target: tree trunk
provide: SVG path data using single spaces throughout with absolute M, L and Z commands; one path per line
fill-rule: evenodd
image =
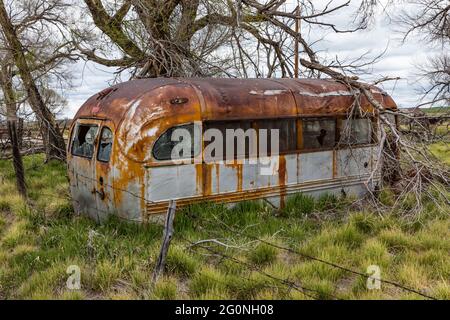
M 17 131 L 18 141 L 19 149 L 21 149 L 23 148 L 23 144 L 24 126 L 24 122 L 23 118 L 18 118 L 18 122 Z
M 20 151 L 18 138 L 17 133 L 17 120 L 7 120 L 8 130 L 11 142 L 13 159 L 13 166 L 15 171 L 17 188 L 19 193 L 22 197 L 26 198 L 26 191 L 25 176 L 23 163 L 22 158 Z
M 46 160 L 55 159 L 65 160 L 66 156 L 65 146 L 65 142 L 61 133 L 56 124 L 54 116 L 46 106 L 32 76 L 31 72 L 25 57 L 21 43 L 17 36 L 14 28 L 6 11 L 3 0 L 0 0 L 0 23 L 4 34 L 14 59 L 15 64 L 18 70 L 24 86 L 26 89 L 31 107 L 41 124 L 41 132 L 43 139 L 46 152 Z
M 18 135 L 17 120 L 17 113 L 14 90 L 12 84 L 12 76 L 8 66 L 3 66 L 0 71 L 0 84 L 2 88 L 7 114 L 7 125 L 12 151 L 13 166 L 15 172 L 17 189 L 20 195 L 25 198 L 27 197 L 26 189 L 24 168 L 20 148 L 20 143 Z

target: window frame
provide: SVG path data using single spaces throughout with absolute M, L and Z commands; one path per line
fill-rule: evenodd
M 113 149 L 114 137 L 114 133 L 112 129 L 111 131 L 111 128 L 105 125 L 101 127 L 100 134 L 97 145 L 96 160 L 103 163 L 109 163 L 111 159 L 112 149 Z M 107 161 L 99 159 L 100 148 L 101 140 L 101 136 L 105 128 L 109 130 L 110 130 L 111 134 L 112 134 L 111 147 L 111 151 L 109 155 L 109 159 Z
M 336 127 L 337 131 L 337 136 L 336 147 L 339 147 L 340 149 L 353 148 L 376 145 L 378 142 L 378 127 L 377 118 L 374 116 L 370 116 L 366 117 L 355 117 L 349 120 L 367 119 L 369 123 L 369 142 L 365 142 L 349 143 L 341 140 L 342 136 L 343 122 L 350 119 L 347 117 L 340 117 L 338 122 L 338 126 Z
M 88 159 L 92 160 L 97 153 L 96 148 L 96 147 L 99 130 L 98 130 L 100 126 L 98 124 L 92 123 L 77 123 L 73 135 L 71 143 L 70 154 L 77 157 Z M 96 127 L 97 131 L 94 138 L 93 144 L 92 144 L 94 149 L 91 156 L 86 156 L 74 153 L 74 143 L 76 138 L 78 138 L 79 129 L 81 126 L 90 127 Z
M 339 130 L 338 129 L 338 122 L 339 116 L 337 115 L 335 116 L 303 116 L 298 117 L 299 123 L 298 125 L 301 129 L 301 141 L 297 141 L 298 149 L 298 153 L 305 153 L 325 151 L 333 150 L 337 147 L 338 135 Z M 334 124 L 334 141 L 332 146 L 321 147 L 317 148 L 305 148 L 304 143 L 305 139 L 304 128 L 304 121 L 325 121 L 328 120 L 333 120 Z M 300 136 L 298 135 L 297 139 L 299 140 Z
M 157 162 L 158 163 L 172 162 L 187 161 L 192 161 L 201 154 L 203 153 L 203 132 L 200 132 L 199 151 L 196 155 L 195 153 L 190 157 L 183 158 L 172 160 L 174 159 L 159 159 L 155 156 L 155 152 L 154 154 L 155 147 L 161 137 L 167 133 L 170 130 L 181 127 L 191 125 L 194 127 L 194 133 L 196 124 L 195 122 L 189 122 L 187 123 L 186 123 L 174 125 L 168 128 L 161 133 L 156 139 L 153 144 L 151 148 L 151 156 L 152 160 Z M 194 147 L 195 145 L 195 133 L 194 135 Z M 199 130 L 202 131 L 202 125 Z M 195 146 L 194 148 L 193 152 L 194 150 L 195 152 Z
M 341 135 L 341 128 L 342 120 L 348 119 L 346 114 L 336 114 L 334 115 L 328 115 L 324 116 L 318 115 L 302 115 L 289 117 L 273 118 L 263 118 L 239 120 L 238 119 L 222 120 L 209 120 L 203 122 L 203 128 L 211 128 L 211 124 L 218 123 L 235 123 L 241 121 L 246 121 L 250 122 L 250 128 L 259 129 L 257 125 L 258 121 L 271 120 L 291 120 L 295 121 L 296 129 L 296 148 L 285 151 L 279 151 L 279 155 L 307 153 L 326 151 L 337 149 L 345 149 L 351 146 L 355 148 L 376 145 L 377 141 L 377 124 L 375 116 L 364 117 L 360 117 L 360 119 L 368 119 L 370 122 L 371 138 L 369 143 L 364 143 L 352 144 L 352 145 L 340 143 Z M 334 142 L 332 146 L 317 148 L 304 148 L 304 137 L 303 122 L 309 120 L 334 120 Z M 248 159 L 248 155 L 246 154 L 244 159 Z M 235 156 L 235 160 L 240 159 Z M 294 143 L 287 143 L 293 145 Z M 203 143 L 203 150 L 205 146 Z

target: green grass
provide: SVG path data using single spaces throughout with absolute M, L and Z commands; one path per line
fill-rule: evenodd
M 431 144 L 429 147 L 431 153 L 435 156 L 441 161 L 447 165 L 450 166 L 450 142 L 442 141 Z
M 420 110 L 428 114 L 434 115 L 441 114 L 448 114 L 450 111 L 450 107 L 432 107 L 430 108 L 420 108 Z
M 253 237 L 365 273 L 369 265 L 379 265 L 383 277 L 443 299 L 450 299 L 450 256 L 450 231 L 449 207 L 443 202 L 440 207 L 426 200 L 420 222 L 412 224 L 393 211 L 380 216 L 366 205 L 350 206 L 352 199 L 342 199 L 329 195 L 316 199 L 300 193 L 290 199 L 282 211 L 275 210 L 262 201 L 244 202 L 230 208 L 220 204 L 206 203 L 193 205 L 178 211 L 175 221 L 175 232 L 169 252 L 165 271 L 156 284 L 151 284 L 151 276 L 158 256 L 163 226 L 150 224 L 144 225 L 128 223 L 113 217 L 101 226 L 85 217 L 74 216 L 70 205 L 65 165 L 57 162 L 43 163 L 43 156 L 24 157 L 30 202 L 26 203 L 16 194 L 13 170 L 10 162 L 0 160 L 0 299 L 288 299 L 311 299 L 296 288 L 303 286 L 312 290 L 315 297 L 325 299 L 404 299 L 421 298 L 410 293 L 385 285 L 376 291 L 366 289 L 366 279 L 297 254 L 256 241 Z M 78 265 L 81 271 L 81 290 L 68 290 L 65 284 L 69 275 L 65 272 L 70 265 Z M 388 206 L 393 202 L 392 193 L 383 189 L 379 199 Z M 216 239 L 228 246 L 208 242 L 192 246 L 192 242 L 203 239 Z

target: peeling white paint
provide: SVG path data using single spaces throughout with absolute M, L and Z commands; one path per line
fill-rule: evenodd
M 123 126 L 125 132 L 127 132 L 127 136 L 130 137 L 136 137 L 140 132 L 140 127 L 135 125 L 134 126 L 133 120 L 138 106 L 140 105 L 141 99 L 137 99 L 137 100 L 132 101 L 128 104 L 131 105 L 129 111 L 128 109 L 128 114 L 124 121 Z M 124 145 L 125 153 L 129 151 L 133 144 L 133 140 L 129 139 L 131 140 L 123 141 L 120 142 L 125 142 L 125 147 Z
M 384 91 L 382 90 L 373 89 L 369 90 L 373 93 L 380 94 L 386 94 L 386 95 L 388 94 Z
M 319 97 L 338 96 L 354 96 L 352 95 L 359 93 L 356 91 L 348 91 L 340 90 L 338 91 L 324 92 L 320 93 L 316 93 L 308 91 L 300 91 L 297 93 L 304 96 Z
M 152 128 L 145 130 L 143 134 L 140 136 L 143 138 L 149 138 L 155 136 L 156 133 L 158 129 L 157 127 L 152 127 Z
M 251 90 L 249 93 L 253 95 L 262 95 L 269 96 L 278 95 L 287 92 L 287 90 L 281 89 L 271 89 L 269 90 L 259 91 Z
M 151 109 L 152 111 L 148 117 L 148 118 L 153 119 L 161 116 L 166 110 L 160 105 L 155 106 L 153 105 Z

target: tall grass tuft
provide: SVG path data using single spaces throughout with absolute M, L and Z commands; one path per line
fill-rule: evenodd
M 248 258 L 250 262 L 256 265 L 263 265 L 272 263 L 276 260 L 277 256 L 277 249 L 272 246 L 269 245 L 264 243 L 259 243 L 255 248 L 249 251 L 248 252 Z
M 313 212 L 315 207 L 315 201 L 313 197 L 302 193 L 298 193 L 292 197 L 288 198 L 284 211 L 288 216 L 295 217 L 304 217 Z

